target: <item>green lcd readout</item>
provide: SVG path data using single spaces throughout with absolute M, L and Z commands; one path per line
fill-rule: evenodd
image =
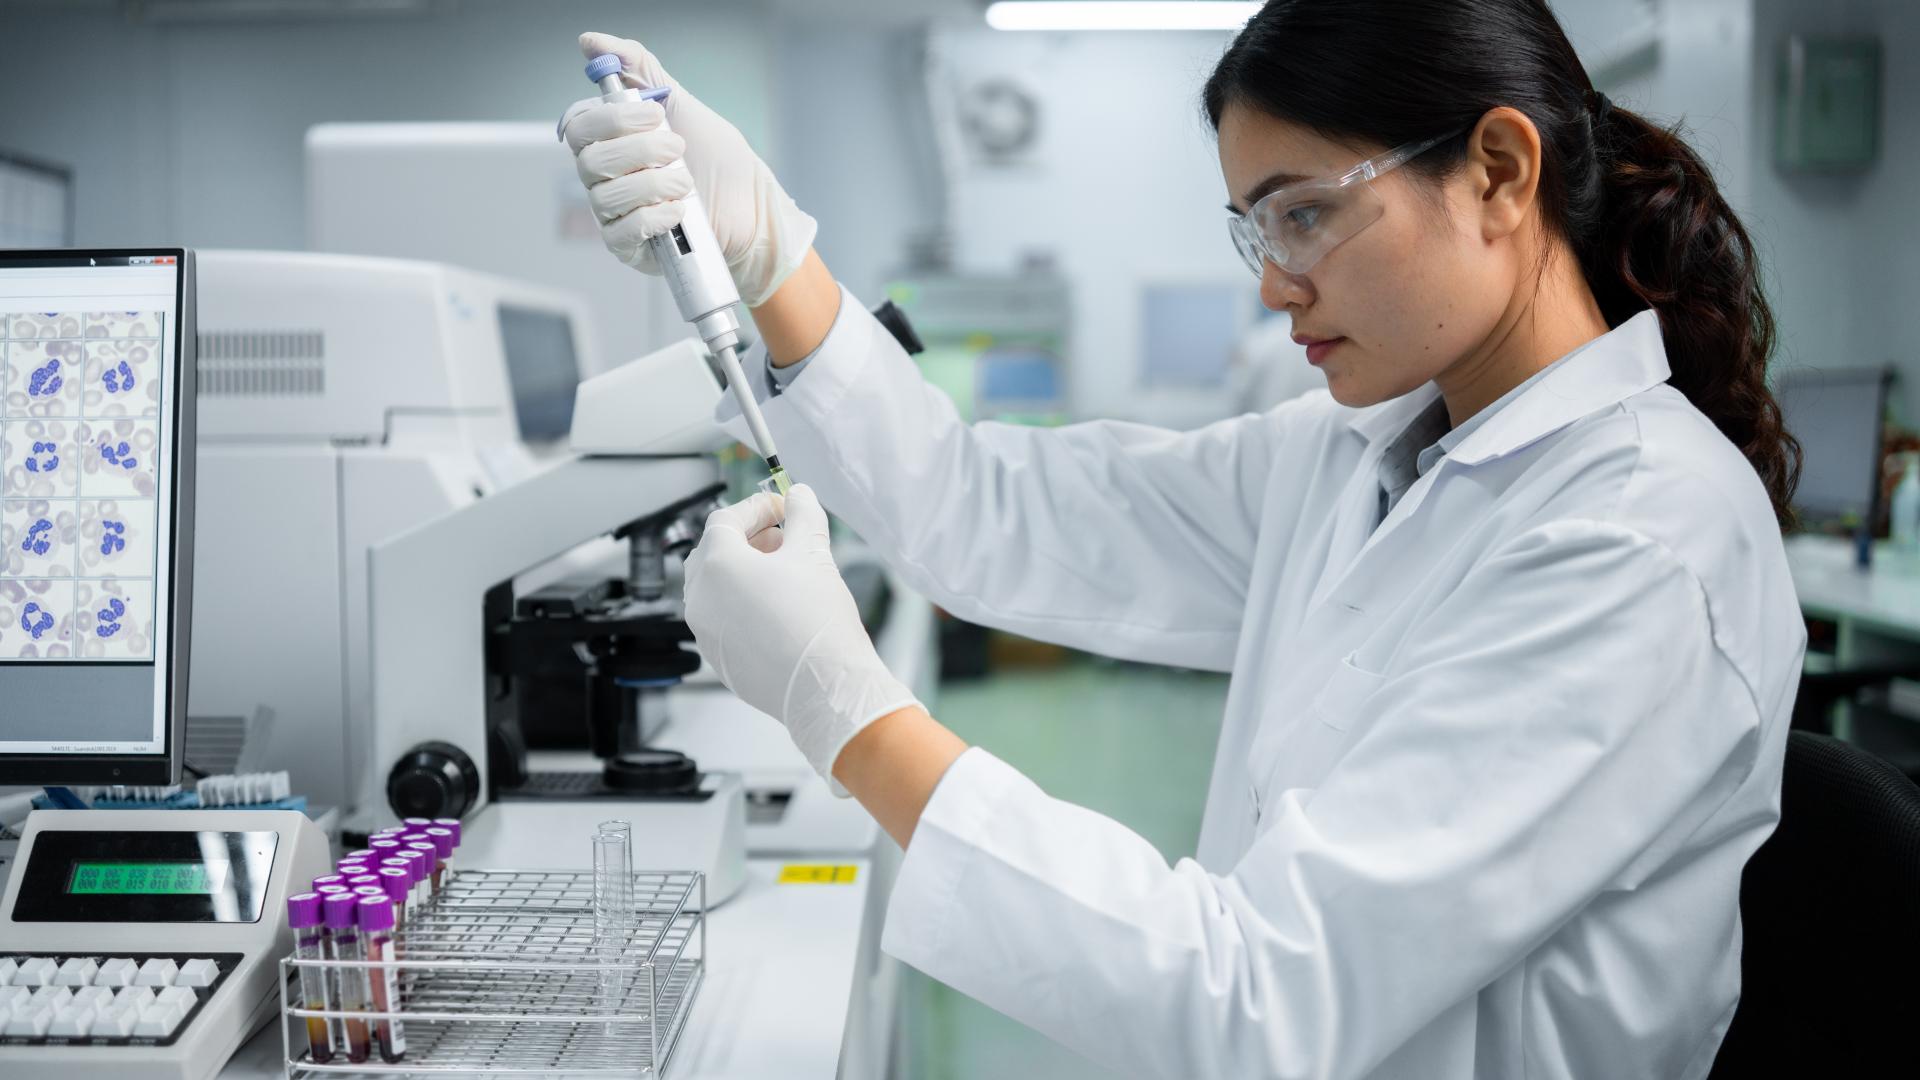
M 74 862 L 67 893 L 91 895 L 213 895 L 223 890 L 225 866 L 198 862 L 167 861 L 163 862 Z

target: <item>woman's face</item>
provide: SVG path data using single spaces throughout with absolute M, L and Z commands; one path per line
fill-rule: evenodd
M 1342 404 L 1358 408 L 1396 398 L 1432 380 L 1484 346 L 1493 334 L 1521 278 L 1512 245 L 1485 240 L 1480 201 L 1468 177 L 1436 183 L 1403 166 L 1371 182 L 1385 209 L 1379 218 L 1329 251 L 1302 275 L 1265 263 L 1260 292 L 1266 307 L 1291 314 L 1295 339 L 1309 346 L 1309 357 L 1327 377 L 1331 394 Z M 1273 178 L 1328 179 L 1390 148 L 1341 145 L 1298 125 L 1235 104 L 1224 110 L 1219 125 L 1219 154 L 1232 208 L 1240 212 L 1274 187 Z

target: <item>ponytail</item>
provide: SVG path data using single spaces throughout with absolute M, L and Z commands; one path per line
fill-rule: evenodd
M 1658 315 L 1673 385 L 1747 457 L 1766 487 L 1781 525 L 1792 524 L 1791 496 L 1799 475 L 1800 449 L 1766 383 L 1767 365 L 1775 344 L 1775 320 L 1762 290 L 1753 241 L 1721 194 L 1707 167 L 1675 130 L 1659 127 L 1596 94 L 1592 125 L 1598 183 L 1593 207 L 1570 206 L 1567 224 L 1581 267 L 1609 325 L 1617 325 L 1641 309 L 1652 308 Z
M 1329 135 L 1392 147 L 1471 127 L 1494 107 L 1510 106 L 1529 116 L 1543 140 L 1539 198 L 1545 223 L 1568 241 L 1610 327 L 1651 306 L 1658 315 L 1674 386 L 1744 454 L 1764 484 L 1781 525 L 1792 523 L 1790 504 L 1801 455 L 1765 382 L 1775 334 L 1750 236 L 1722 197 L 1707 167 L 1678 135 L 1612 105 L 1593 91 L 1588 75 L 1545 0 L 1269 0 L 1230 45 L 1206 84 L 1202 103 L 1215 129 L 1227 104 L 1236 103 Z M 1431 179 L 1447 176 L 1464 161 L 1464 137 L 1410 161 L 1406 168 Z

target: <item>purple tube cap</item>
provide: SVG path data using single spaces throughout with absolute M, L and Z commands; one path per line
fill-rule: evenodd
M 409 842 L 404 846 L 408 849 L 420 851 L 424 854 L 438 856 L 438 848 L 431 840 L 423 839 Z
M 377 896 L 383 899 L 388 899 L 385 887 L 379 884 L 369 884 L 354 887 L 351 891 L 353 895 L 364 897 Z
M 398 839 L 378 838 L 369 841 L 368 848 L 376 852 L 400 850 L 404 846 Z
M 350 892 L 328 894 L 323 901 L 324 920 L 327 927 L 336 930 L 349 928 L 355 925 L 354 912 L 363 897 L 357 896 Z
M 433 861 L 427 852 L 419 851 L 408 851 L 400 858 L 404 861 L 400 864 L 405 866 L 413 876 L 415 881 L 425 880 L 430 877 L 433 867 Z
M 413 885 L 412 873 L 401 867 L 382 867 L 379 874 L 383 886 L 390 900 L 400 902 L 405 900 Z
M 322 922 L 322 895 L 313 891 L 291 895 L 288 899 L 288 920 L 289 926 L 296 929 L 317 926 Z
M 433 823 L 436 827 L 445 828 L 452 833 L 454 844 L 456 848 L 460 845 L 462 837 L 462 830 L 461 821 L 456 818 L 437 818 Z
M 313 891 L 323 896 L 335 894 L 347 893 L 351 893 L 351 887 L 344 884 L 328 884 L 314 887 Z
M 350 886 L 375 885 L 379 883 L 377 878 L 373 871 L 370 870 L 348 877 L 344 883 Z
M 370 848 L 363 848 L 348 853 L 339 861 L 346 861 L 363 859 L 371 857 L 374 853 Z
M 454 839 L 451 831 L 443 828 L 434 827 L 426 830 L 428 841 L 434 845 L 437 857 L 441 860 L 445 860 L 451 856 L 454 846 Z
M 402 825 L 411 828 L 422 828 L 432 824 L 432 819 L 421 817 L 407 817 L 400 820 Z
M 378 896 L 367 896 L 359 898 L 357 906 L 358 925 L 363 931 L 372 932 L 391 929 L 394 924 L 393 900 L 383 893 Z

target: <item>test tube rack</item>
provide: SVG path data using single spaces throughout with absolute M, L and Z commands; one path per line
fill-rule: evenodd
M 341 1074 L 383 1076 L 485 1075 L 658 1077 L 674 1050 L 705 974 L 705 880 L 698 872 L 634 872 L 634 916 L 625 946 L 610 958 L 595 939 L 592 871 L 460 870 L 435 898 L 410 916 L 396 937 L 398 958 L 391 962 L 306 960 L 291 955 L 281 960 L 281 1031 L 288 1080 Z M 312 1060 L 307 1049 L 306 1018 L 348 1016 L 337 1010 L 307 1008 L 299 995 L 297 975 L 306 966 L 340 970 L 391 967 L 398 971 L 401 1000 L 392 1012 L 355 1012 L 357 1019 L 393 1019 L 402 1022 L 408 1051 L 401 1061 Z M 620 989 L 610 997 L 604 988 L 611 983 Z

